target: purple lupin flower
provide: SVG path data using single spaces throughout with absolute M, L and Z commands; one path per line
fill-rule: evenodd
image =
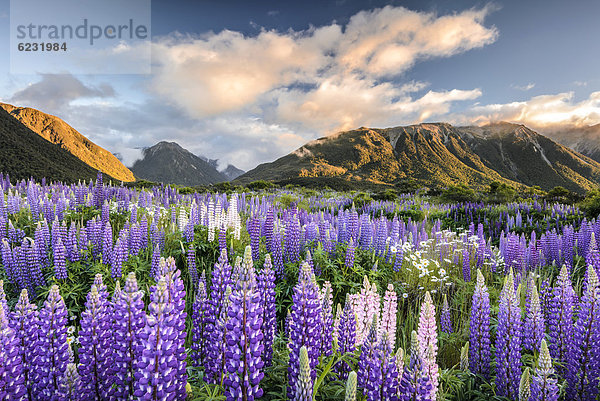
M 36 305 L 30 303 L 27 290 L 22 289 L 19 299 L 15 307 L 15 311 L 11 315 L 10 324 L 15 333 L 20 361 L 23 371 L 23 376 L 25 389 L 28 399 L 32 399 L 32 391 L 33 384 L 30 380 L 34 373 L 32 371 L 33 363 L 33 359 L 36 352 L 36 345 L 38 341 L 38 314 Z M 4 310 L 7 311 L 6 303 L 1 302 L 2 300 L 0 295 L 0 307 L 4 307 Z M 0 289 L 3 286 L 0 280 Z
M 568 356 L 566 376 L 567 380 L 567 396 L 569 400 L 587 401 L 596 399 L 599 391 L 598 386 L 600 375 L 600 333 L 600 298 L 598 278 L 594 266 L 588 264 L 588 284 L 580 303 L 577 321 L 574 327 L 574 340 Z
M 205 329 L 208 311 L 208 298 L 206 290 L 206 285 L 204 281 L 198 281 L 197 290 L 192 310 L 192 335 L 191 354 L 192 364 L 197 367 L 204 365 L 206 357 L 206 351 L 207 343 L 205 335 Z
M 285 261 L 289 263 L 297 263 L 300 259 L 300 233 L 301 227 L 297 215 L 292 215 L 286 223 L 285 232 L 285 236 L 284 251 Z
M 284 276 L 284 261 L 282 245 L 282 234 L 276 230 L 273 234 L 271 245 L 273 259 L 273 263 L 274 269 L 276 273 L 277 278 L 282 279 Z
M 71 361 L 67 366 L 64 376 L 60 379 L 58 394 L 58 401 L 76 401 L 81 399 L 81 383 L 80 376 L 77 369 L 77 365 Z
M 188 271 L 192 285 L 192 287 L 198 283 L 199 278 L 196 263 L 196 255 L 195 248 L 191 244 L 187 252 L 187 257 L 186 259 L 187 263 Z
M 148 308 L 149 314 L 146 319 L 145 327 L 140 333 L 140 356 L 136 367 L 135 380 L 136 389 L 133 397 L 145 401 L 174 400 L 178 399 L 176 383 L 179 364 L 175 352 L 179 334 L 176 329 L 178 316 L 174 312 L 175 306 L 169 302 L 169 293 L 165 277 L 161 277 L 151 293 L 151 302 Z
M 261 296 L 261 308 L 263 312 L 263 322 L 262 324 L 264 349 L 262 358 L 265 366 L 270 366 L 273 352 L 272 347 L 277 328 L 276 323 L 275 274 L 272 266 L 270 254 L 266 254 L 263 267 L 258 276 L 258 289 Z
M 207 356 L 205 364 L 205 373 L 210 383 L 220 383 L 223 370 L 222 349 L 224 341 L 224 326 L 219 322 L 224 306 L 224 302 L 230 300 L 225 295 L 227 288 L 232 286 L 231 276 L 232 274 L 232 268 L 228 261 L 226 249 L 222 249 L 218 262 L 214 266 L 212 275 L 209 305 L 205 329 L 207 340 Z
M 271 243 L 273 235 L 274 225 L 274 220 L 275 218 L 273 208 L 269 207 L 266 214 L 265 221 L 263 227 L 263 231 L 262 236 L 266 237 L 265 238 L 265 244 L 267 252 L 272 252 Z
M 429 377 L 425 371 L 423 370 L 419 348 L 419 343 L 416 331 L 412 331 L 411 336 L 411 353 L 409 366 L 404 369 L 399 389 L 399 399 L 403 401 L 431 401 L 431 394 L 432 386 Z
M 185 343 L 187 332 L 185 324 L 187 315 L 185 309 L 185 287 L 181 275 L 181 271 L 177 269 L 174 258 L 169 256 L 166 260 L 161 258 L 159 265 L 159 277 L 165 277 L 168 291 L 168 303 L 173 306 L 172 314 L 174 315 L 174 329 L 176 336 L 174 340 L 172 351 L 177 361 L 177 367 L 174 382 L 176 396 L 180 399 L 185 398 L 186 394 L 185 386 L 187 382 L 187 373 L 186 364 L 187 354 L 185 348 Z
M 530 401 L 557 401 L 559 389 L 557 385 L 557 381 L 554 375 L 554 371 L 548 347 L 544 338 L 541 342 L 540 352 L 536 369 L 531 385 L 531 394 Z
M 112 318 L 107 300 L 100 296 L 96 285 L 92 285 L 91 291 L 87 294 L 86 309 L 82 314 L 79 336 L 81 344 L 79 351 L 81 366 L 81 384 L 86 400 L 100 400 L 107 399 L 109 390 L 113 383 L 111 372 L 111 367 L 113 363 L 112 352 Z
M 151 269 L 150 273 L 152 277 L 156 280 L 158 280 L 158 275 L 159 265 L 161 257 L 160 252 L 160 248 L 158 244 L 154 247 L 151 264 Z
M 255 262 L 260 258 L 260 220 L 258 216 L 254 215 L 247 220 L 247 230 L 250 237 L 251 246 L 252 250 L 252 257 Z
M 288 369 L 288 398 L 294 398 L 297 388 L 299 372 L 299 351 L 302 346 L 306 346 L 310 362 L 311 372 L 311 376 L 313 380 L 316 378 L 316 370 L 321 347 L 321 334 L 322 318 L 321 305 L 318 286 L 314 278 L 314 273 L 308 264 L 304 263 L 301 268 L 298 284 L 294 287 L 293 302 L 291 310 L 291 316 L 289 324 L 289 339 L 290 359 Z
M 453 331 L 451 316 L 451 313 L 447 298 L 447 294 L 444 294 L 440 323 L 441 321 L 441 331 L 447 333 L 452 333 Z
M 227 229 L 224 227 L 220 230 L 218 238 L 219 246 L 219 252 L 221 252 L 225 249 L 226 251 L 227 245 Z
M 53 258 L 55 278 L 59 280 L 63 280 L 67 278 L 66 257 L 66 250 L 62 243 L 62 241 L 59 237 L 54 247 Z
M 132 397 L 135 389 L 134 384 L 134 375 L 139 357 L 141 342 L 140 336 L 145 324 L 146 315 L 144 311 L 143 291 L 139 290 L 135 274 L 131 272 L 127 276 L 123 290 L 119 291 L 115 290 L 113 297 L 113 330 L 114 340 L 112 344 L 113 370 L 115 385 L 111 391 L 111 398 L 122 399 L 127 399 Z
M 482 274 L 480 270 L 477 271 L 477 282 L 473 296 L 471 310 L 470 329 L 469 368 L 471 372 L 482 375 L 485 378 L 489 378 L 490 368 L 490 305 L 489 294 Z
M 39 259 L 39 255 L 40 253 L 38 244 L 32 240 L 30 245 L 27 251 L 27 259 L 28 269 L 30 273 L 32 284 L 34 286 L 41 286 L 45 285 L 45 280 L 42 273 L 40 260 Z
M 398 243 L 392 246 L 392 253 L 395 253 L 393 269 L 395 272 L 399 272 L 402 266 L 403 262 L 404 250 L 402 246 L 402 243 Z
M 356 346 L 356 322 L 355 315 L 347 296 L 343 311 L 339 321 L 338 329 L 336 335 L 338 349 L 341 356 L 347 353 L 354 353 Z M 350 367 L 346 361 L 341 361 L 336 365 L 335 369 L 341 381 L 347 378 L 350 371 Z
M 431 399 L 434 401 L 436 400 L 439 383 L 439 368 L 436 360 L 438 347 L 437 344 L 437 331 L 435 305 L 434 305 L 429 291 L 427 290 L 424 301 L 421 306 L 418 330 L 418 337 L 420 353 L 422 356 L 422 364 L 423 370 L 428 376 L 432 385 L 431 394 Z
M 20 352 L 19 340 L 13 328 L 9 326 L 8 317 L 8 311 L 2 303 L 0 303 L 0 344 L 3 344 L 0 348 L 0 399 L 5 400 L 19 400 L 24 398 L 27 393 L 24 372 Z
M 545 334 L 545 323 L 543 318 L 539 296 L 536 286 L 531 279 L 532 286 L 531 289 L 531 295 L 529 304 L 526 313 L 525 323 L 523 336 L 524 348 L 533 351 L 538 349 Z
M 123 238 L 118 238 L 111 256 L 112 256 L 111 269 L 111 275 L 114 280 L 118 279 L 122 277 L 122 267 L 123 263 L 127 258 L 126 243 Z
M 351 237 L 346 249 L 345 260 L 345 267 L 349 269 L 351 269 L 354 267 L 355 251 L 354 241 Z
M 550 313 L 552 301 L 554 296 L 553 292 L 553 288 L 552 288 L 548 279 L 544 279 L 540 285 L 539 297 L 540 295 L 540 303 L 541 303 L 544 322 L 548 323 L 550 318 Z
M 496 336 L 496 384 L 499 395 L 514 399 L 518 397 L 521 372 L 521 313 L 518 297 L 514 288 L 514 277 L 511 269 L 509 274 L 505 280 L 505 284 L 500 297 L 500 303 L 498 315 L 498 324 Z
M 469 247 L 467 246 L 466 245 L 463 251 L 463 256 L 462 260 L 463 264 L 463 277 L 464 281 L 468 282 L 471 281 L 471 273 L 470 256 Z
M 600 254 L 595 237 L 595 233 L 592 231 L 589 245 L 588 250 L 586 257 L 586 265 L 593 266 L 597 274 L 600 270 Z
M 227 324 L 229 320 L 228 313 L 230 302 L 230 298 L 232 291 L 230 286 L 228 286 L 225 291 L 222 307 L 220 314 L 215 323 L 214 330 L 210 338 L 220 336 L 220 342 L 209 347 L 207 355 L 211 357 L 211 361 L 215 366 L 208 379 L 211 382 L 222 386 L 227 372 L 226 359 L 227 345 L 226 341 L 227 331 Z M 208 371 L 208 365 L 205 371 Z
M 248 245 L 245 250 L 244 257 L 235 287 L 232 291 L 228 311 L 229 320 L 226 324 L 227 331 L 226 336 L 226 365 L 228 373 L 224 380 L 225 392 L 228 401 L 237 400 L 246 400 L 250 401 L 262 397 L 263 391 L 260 387 L 260 382 L 264 376 L 262 372 L 263 364 L 261 357 L 263 350 L 262 318 L 261 297 L 257 289 L 256 278 L 252 260 L 252 248 Z
M 333 351 L 333 297 L 331 285 L 330 281 L 325 281 L 320 293 L 321 299 L 321 306 L 322 320 L 323 324 L 321 328 L 321 355 L 326 356 L 332 355 Z
M 382 337 L 378 344 L 377 354 L 379 359 L 381 376 L 381 387 L 378 392 L 379 393 L 374 394 L 373 400 L 385 400 L 394 401 L 398 400 L 399 378 L 396 357 L 392 352 L 393 351 L 390 345 L 390 341 L 387 337 L 387 332 L 384 332 Z
M 67 247 L 66 245 L 68 260 L 74 262 L 79 261 L 80 257 L 78 248 L 77 233 L 77 229 L 75 223 L 71 223 L 70 228 L 68 234 Z
M 112 259 L 113 245 L 113 235 L 111 226 L 108 220 L 105 224 L 102 234 L 102 262 L 106 265 L 110 265 Z
M 567 357 L 572 346 L 574 337 L 573 324 L 573 291 L 567 267 L 563 265 L 555 284 L 553 292 L 554 296 L 551 302 L 548 326 L 554 329 L 549 330 L 550 340 L 549 346 L 551 355 L 557 366 L 557 371 L 559 375 L 563 375 L 567 362 Z
M 382 382 L 381 365 L 377 349 L 378 344 L 377 335 L 377 321 L 375 317 L 370 326 L 369 332 L 362 346 L 358 366 L 358 371 L 361 373 L 358 377 L 358 387 L 363 390 L 363 393 L 369 401 L 375 399 L 380 391 Z
M 39 315 L 39 323 L 38 340 L 36 346 L 36 353 L 33 359 L 32 375 L 31 382 L 34 383 L 33 398 L 42 400 L 51 399 L 55 396 L 61 378 L 64 374 L 69 360 L 66 325 L 68 320 L 66 307 L 57 285 L 53 285 Z

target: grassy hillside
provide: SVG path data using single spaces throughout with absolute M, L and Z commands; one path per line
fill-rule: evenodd
M 113 154 L 92 142 L 65 122 L 59 118 L 42 112 L 37 109 L 17 107 L 11 105 L 0 103 L 0 107 L 5 110 L 27 127 L 45 139 L 55 144 L 59 145 L 94 169 L 102 171 L 118 180 L 127 181 L 135 181 L 133 173 L 122 164 Z
M 58 180 L 68 182 L 76 182 L 83 179 L 88 180 L 96 177 L 97 170 L 89 166 L 67 151 L 43 138 L 22 124 L 5 110 L 0 107 L 0 172 L 8 173 L 12 179 L 27 179 L 32 177 L 38 180 L 45 178 L 49 180 Z
M 342 132 L 310 142 L 293 152 L 271 163 L 263 164 L 236 179 L 236 183 L 245 184 L 258 180 L 269 180 L 280 184 L 305 182 L 309 179 L 322 181 L 327 178 L 354 188 L 364 187 L 366 183 L 374 185 L 390 185 L 400 181 L 413 181 L 418 185 L 433 188 L 462 184 L 476 188 L 483 188 L 495 181 L 519 188 L 537 185 L 547 190 L 557 186 L 562 186 L 572 191 L 583 192 L 598 186 L 600 179 L 600 164 L 521 125 L 502 123 L 481 127 L 457 127 L 444 123 L 433 123 L 383 129 L 360 128 L 352 131 Z

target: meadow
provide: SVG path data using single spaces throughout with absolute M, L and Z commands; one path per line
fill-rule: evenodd
M 598 400 L 600 368 L 600 293 L 598 280 L 600 220 L 588 217 L 577 205 L 562 204 L 537 195 L 511 203 L 449 202 L 418 194 L 398 196 L 388 200 L 372 200 L 363 194 L 295 189 L 275 189 L 222 193 L 184 191 L 168 186 L 133 188 L 93 181 L 70 184 L 27 181 L 12 182 L 0 173 L 0 400 L 549 400 Z

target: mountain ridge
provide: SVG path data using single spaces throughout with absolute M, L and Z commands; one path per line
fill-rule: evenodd
M 50 142 L 57 144 L 94 169 L 100 170 L 116 179 L 129 182 L 135 180 L 133 173 L 126 167 L 111 153 L 93 142 L 76 130 L 63 120 L 58 117 L 48 114 L 36 109 L 28 107 L 20 107 L 4 103 L 0 103 L 0 107 L 31 130 Z
M 358 185 L 364 184 L 391 185 L 404 180 L 414 180 L 420 185 L 430 187 L 448 186 L 462 183 L 474 187 L 485 187 L 494 180 L 518 187 L 538 185 L 546 190 L 558 185 L 580 192 L 596 187 L 600 181 L 600 163 L 559 144 L 521 124 L 499 122 L 482 126 L 456 127 L 447 123 L 427 123 L 387 128 L 360 128 L 355 130 L 339 132 L 327 137 L 319 138 L 270 163 L 264 163 L 234 180 L 242 184 L 261 179 L 284 183 L 290 183 L 310 177 L 317 180 L 335 179 Z
M 208 185 L 226 181 L 228 179 L 208 162 L 203 158 L 197 156 L 185 149 L 175 142 L 162 141 L 154 145 L 143 150 L 143 158 L 135 162 L 131 169 L 134 174 L 139 178 L 151 181 L 182 185 L 191 186 Z
M 9 174 L 11 178 L 19 180 L 33 178 L 37 180 L 45 179 L 56 180 L 71 183 L 81 180 L 96 179 L 97 171 L 60 146 L 47 140 L 26 126 L 0 106 L 0 172 Z

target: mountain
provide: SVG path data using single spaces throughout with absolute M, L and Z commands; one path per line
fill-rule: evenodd
M 225 169 L 220 171 L 227 179 L 229 181 L 231 181 L 237 178 L 245 173 L 244 171 L 230 164 L 228 164 L 228 165 Z
M 238 177 L 244 173 L 244 171 L 230 164 L 229 163 L 225 169 L 218 170 L 219 159 L 210 159 L 201 155 L 197 157 L 199 157 L 205 161 L 210 165 L 216 169 L 222 174 L 223 174 L 228 182 Z
M 138 178 L 159 182 L 190 186 L 207 185 L 227 181 L 227 178 L 208 162 L 190 152 L 174 142 L 166 142 L 164 141 L 143 150 L 143 159 L 136 161 L 131 169 Z
M 546 190 L 558 185 L 572 190 L 582 192 L 597 186 L 600 181 L 600 163 L 593 160 L 551 140 L 522 125 L 501 122 L 481 127 L 455 127 L 446 123 L 432 123 L 382 129 L 363 128 L 339 133 L 312 141 L 291 153 L 271 163 L 262 164 L 235 180 L 242 184 L 257 180 L 268 180 L 283 184 L 312 182 L 349 184 L 355 187 L 366 185 L 391 185 L 407 180 L 413 180 L 420 185 L 430 187 L 441 187 L 453 184 L 464 184 L 481 189 L 493 181 L 500 181 L 517 187 L 538 185 Z
M 96 179 L 97 170 L 91 167 L 60 146 L 45 139 L 29 128 L 0 106 L 0 172 L 8 173 L 12 179 L 27 179 L 32 177 L 39 181 L 44 178 L 55 181 L 76 182 L 80 180 Z
M 555 141 L 564 145 L 582 154 L 591 158 L 596 161 L 600 162 L 600 124 L 596 124 L 598 125 L 579 127 L 558 127 L 545 130 L 544 134 Z
M 0 107 L 10 114 L 24 125 L 45 139 L 60 146 L 96 170 L 100 170 L 118 180 L 125 181 L 134 181 L 135 179 L 132 172 L 123 165 L 114 155 L 91 141 L 58 117 L 53 116 L 32 108 L 16 107 L 8 104 L 0 103 Z

